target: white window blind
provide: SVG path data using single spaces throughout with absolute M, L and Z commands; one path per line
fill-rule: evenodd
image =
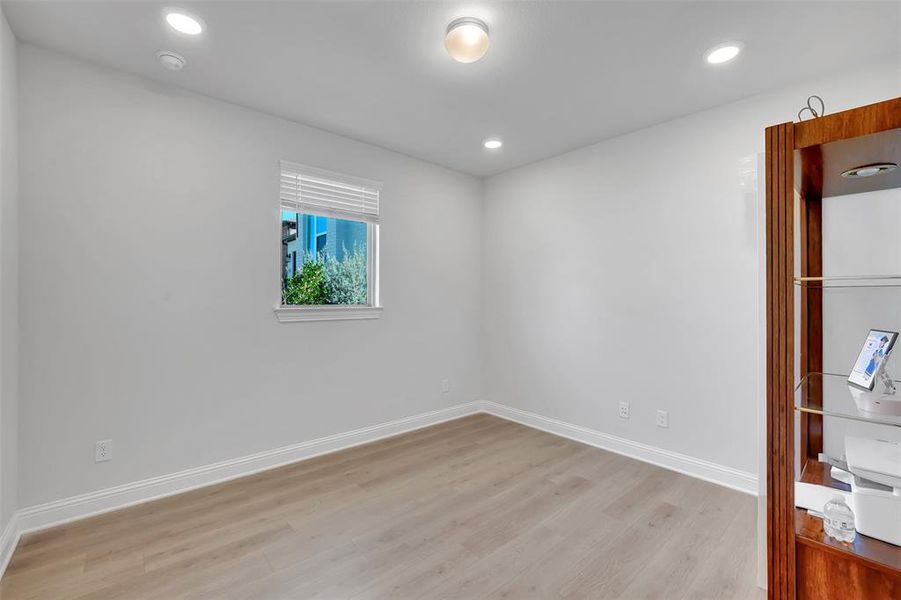
M 280 192 L 281 206 L 284 210 L 367 222 L 377 224 L 379 220 L 379 197 L 382 183 L 284 161 L 280 162 L 281 175 Z

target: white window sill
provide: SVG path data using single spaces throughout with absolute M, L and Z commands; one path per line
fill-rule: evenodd
M 277 306 L 274 311 L 277 318 L 281 323 L 311 321 L 338 320 L 378 319 L 381 315 L 383 308 L 368 306 Z

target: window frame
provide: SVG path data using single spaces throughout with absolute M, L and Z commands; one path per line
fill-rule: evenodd
M 312 212 L 299 212 L 295 214 L 321 216 L 365 223 L 367 227 L 367 305 L 283 305 L 283 294 L 284 266 L 282 262 L 282 250 L 279 246 L 278 259 L 278 301 L 274 309 L 278 321 L 283 323 L 312 321 L 378 319 L 382 313 L 379 285 L 379 223 L 358 219 L 354 219 L 350 216 L 318 215 Z M 318 168 L 308 167 L 309 170 L 319 173 L 330 173 L 336 181 L 359 179 L 352 176 L 328 172 Z M 281 247 L 281 224 L 283 207 L 279 198 L 278 215 L 278 242 Z

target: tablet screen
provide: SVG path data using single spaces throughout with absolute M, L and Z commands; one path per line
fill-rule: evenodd
M 879 330 L 870 330 L 848 380 L 852 384 L 872 390 L 874 386 L 874 381 L 881 365 L 887 358 L 899 333 Z

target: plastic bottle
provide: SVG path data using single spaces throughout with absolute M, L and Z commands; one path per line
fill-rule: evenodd
M 825 504 L 823 523 L 826 534 L 830 537 L 843 542 L 853 542 L 856 535 L 854 513 L 841 496 L 836 495 Z

